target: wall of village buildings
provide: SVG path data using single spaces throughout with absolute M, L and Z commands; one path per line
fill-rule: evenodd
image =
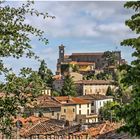
M 70 121 L 70 122 L 75 121 L 76 115 L 76 106 L 74 105 L 62 105 L 61 108 L 61 119 L 64 119 Z
M 114 89 L 114 86 L 113 85 L 82 85 L 81 89 L 82 87 L 82 93 L 83 91 L 82 95 L 96 94 L 106 95 L 107 90 L 109 86 L 112 88 L 110 89 Z
M 89 104 L 77 104 L 76 107 L 76 119 L 78 123 L 82 123 L 81 122 L 85 123 L 89 123 L 98 122 L 98 117 L 97 116 L 93 116 L 91 113 L 91 103 L 87 103 Z
M 46 117 L 54 119 L 60 119 L 61 115 L 61 111 L 60 113 L 61 108 L 58 108 L 52 111 L 46 111 L 46 109 L 44 108 L 38 108 L 34 110 L 34 116 L 39 117 L 40 112 L 44 117 Z M 50 110 L 51 110 L 51 109 L 50 108 Z
M 90 103 L 88 104 L 77 104 L 76 107 L 76 114 L 79 115 L 84 115 L 91 114 L 91 104 Z
M 76 72 L 71 72 L 69 73 L 71 77 L 72 77 L 74 82 L 77 81 L 78 81 L 83 79 L 83 75 Z

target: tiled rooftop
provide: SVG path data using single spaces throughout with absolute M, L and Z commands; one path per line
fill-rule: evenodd
M 87 95 L 79 96 L 79 98 L 87 100 L 92 100 L 90 101 L 95 100 L 99 100 L 110 99 L 114 98 L 111 96 L 107 96 L 99 94 L 90 94 L 92 95 Z
M 87 101 L 83 99 L 77 97 L 65 96 L 58 96 L 60 97 L 56 97 L 54 98 L 63 104 L 86 104 L 91 102 L 89 101 Z
M 22 128 L 20 131 L 20 135 L 25 138 L 30 136 L 34 134 L 49 134 L 53 132 L 58 131 L 62 129 L 63 129 L 63 127 L 62 123 L 58 123 L 59 121 L 58 119 L 57 121 L 51 120 L 40 120 L 40 121 L 28 128 L 29 129 L 25 128 L 26 129 Z
M 90 138 L 98 138 L 99 136 L 114 130 L 118 129 L 121 125 L 117 123 L 112 123 L 107 121 L 107 122 L 100 124 L 96 125 L 98 126 L 87 128 L 89 129 L 78 132 L 74 133 L 74 135 L 83 135 L 87 134 L 89 137 Z
M 61 107 L 61 104 L 52 97 L 47 95 L 43 95 L 39 96 L 36 100 L 37 100 L 37 104 L 36 107 Z

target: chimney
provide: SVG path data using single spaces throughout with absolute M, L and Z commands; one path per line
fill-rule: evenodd
M 69 94 L 68 96 L 68 100 L 71 100 L 72 98 Z

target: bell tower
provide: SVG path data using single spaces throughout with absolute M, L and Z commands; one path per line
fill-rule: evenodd
M 59 63 L 64 62 L 64 52 L 65 54 L 64 49 L 64 45 L 62 43 L 59 47 L 59 62 L 61 62 Z
M 62 43 L 59 47 L 59 57 L 57 61 L 57 69 L 56 73 L 57 75 L 61 74 L 61 65 L 64 61 L 64 45 Z

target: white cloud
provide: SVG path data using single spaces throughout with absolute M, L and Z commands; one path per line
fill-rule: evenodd
M 78 46 L 76 49 L 80 51 L 81 44 L 89 44 L 94 46 L 95 42 L 97 46 L 97 44 L 101 44 L 102 48 L 105 43 L 107 47 L 107 42 L 112 42 L 116 45 L 117 44 L 118 45 L 123 38 L 126 38 L 133 35 L 129 28 L 125 26 L 124 21 L 129 18 L 132 14 L 132 10 L 125 10 L 123 7 L 124 2 L 118 1 L 120 2 L 113 2 L 109 1 L 99 2 L 95 1 L 85 2 L 87 1 L 79 2 L 75 2 L 77 1 L 71 2 L 72 1 L 64 2 L 53 2 L 49 1 L 39 2 L 35 2 L 35 4 L 33 7 L 37 8 L 38 10 L 44 12 L 48 12 L 50 16 L 51 15 L 57 17 L 54 19 L 48 18 L 44 20 L 40 17 L 36 17 L 27 16 L 27 18 L 25 22 L 39 28 L 43 30 L 48 38 L 51 38 L 52 41 L 60 41 L 64 39 L 79 40 L 80 46 L 77 42 Z M 58 57 L 58 53 L 55 47 L 51 48 L 48 44 L 48 47 L 44 49 L 37 50 L 37 54 L 43 59 L 45 59 L 47 63 L 50 67 L 54 69 L 57 66 L 55 65 Z M 15 67 L 20 67 L 27 63 L 31 66 L 33 67 L 37 67 L 37 64 L 33 62 L 27 62 L 27 60 L 23 59 L 22 62 L 23 63 L 19 62 L 16 63 L 15 61 L 9 60 L 8 64 Z M 11 2 L 11 5 L 15 6 L 19 6 L 20 2 Z M 38 44 L 33 43 L 34 49 L 38 48 Z M 32 35 L 31 37 L 33 39 L 34 39 Z

